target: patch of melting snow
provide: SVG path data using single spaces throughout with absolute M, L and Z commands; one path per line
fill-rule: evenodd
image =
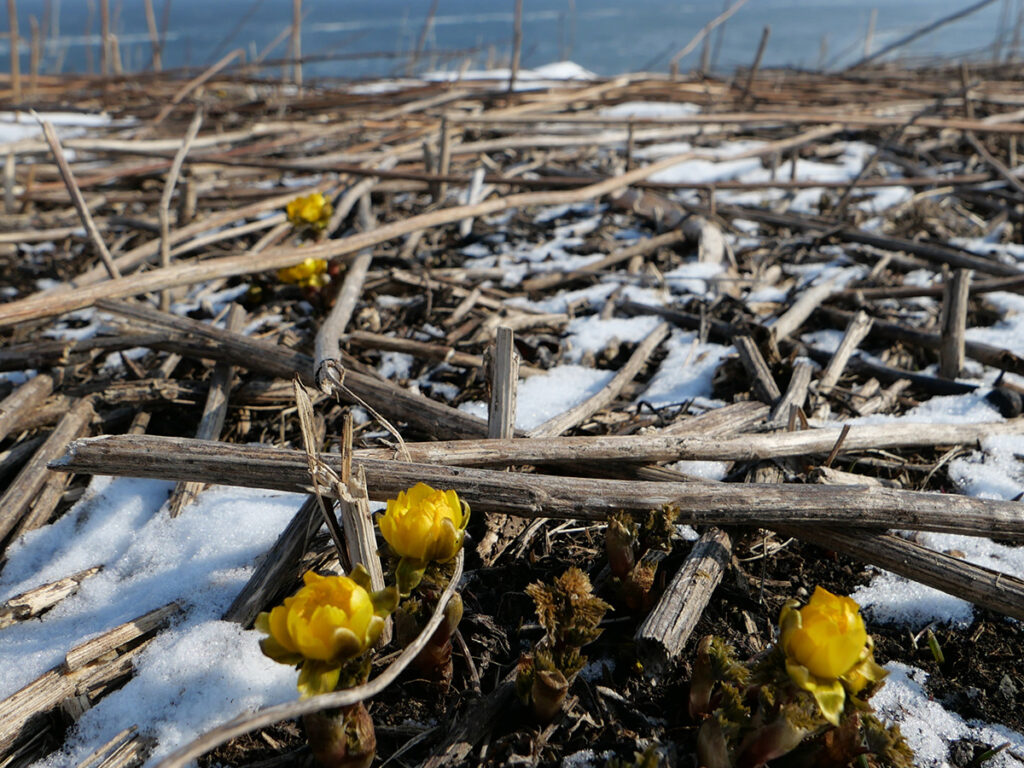
M 172 484 L 154 480 L 95 477 L 83 498 L 58 521 L 26 534 L 12 545 L 0 581 L 0 602 L 32 588 L 100 564 L 104 570 L 84 581 L 78 591 L 38 619 L 12 625 L 0 633 L 0 698 L 6 697 L 61 661 L 72 646 L 175 600 L 186 610 L 183 617 L 162 633 L 135 662 L 136 677 L 120 691 L 99 701 L 73 730 L 63 750 L 44 763 L 53 766 L 73 764 L 132 722 L 159 738 L 158 755 L 167 753 L 214 725 L 257 707 L 296 698 L 294 672 L 263 657 L 258 648 L 259 632 L 247 632 L 219 620 L 252 572 L 256 559 L 268 550 L 305 498 L 301 495 L 254 489 L 212 487 L 174 520 L 163 509 Z
M 986 768 L 1018 768 L 1024 764 L 1007 752 L 1024 753 L 1024 736 L 1005 727 L 976 721 L 966 721 L 958 715 L 945 709 L 942 704 L 932 699 L 924 687 L 929 675 L 922 670 L 896 662 L 891 662 L 885 667 L 890 671 L 881 690 L 872 697 L 872 702 L 883 721 L 899 723 L 901 732 L 916 754 L 915 766 L 942 768 L 948 768 L 949 746 L 951 742 L 966 738 L 994 747 L 1009 742 L 1009 748 L 985 762 Z
M 532 376 L 519 382 L 517 396 L 516 429 L 530 430 L 586 400 L 602 389 L 614 375 L 615 371 L 603 371 L 577 365 L 558 365 L 541 374 Z M 460 405 L 460 409 L 482 418 L 487 419 L 487 405 L 479 401 L 470 401 Z

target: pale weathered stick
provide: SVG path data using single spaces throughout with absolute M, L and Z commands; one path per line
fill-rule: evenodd
M 187 130 L 181 145 L 174 158 L 165 183 L 158 210 L 160 230 L 160 262 L 162 267 L 170 267 L 170 204 L 182 165 L 202 123 L 202 110 L 197 110 Z M 168 311 L 170 307 L 170 293 L 168 289 L 161 292 L 160 306 L 163 311 Z
M 565 412 L 543 423 L 529 432 L 530 437 L 549 437 L 562 434 L 609 405 L 636 376 L 654 351 L 669 334 L 669 324 L 662 322 L 639 343 L 627 362 L 599 392 Z
M 514 346 L 514 333 L 506 327 L 497 327 L 496 338 L 492 348 L 493 352 L 491 362 L 491 387 L 490 406 L 488 412 L 488 439 L 509 439 L 514 436 L 516 408 L 516 397 L 518 378 L 519 356 Z
M 235 379 L 235 368 L 229 364 L 221 362 L 214 366 L 201 419 L 196 431 L 196 438 L 204 440 L 219 440 L 227 415 L 229 395 Z M 184 481 L 177 484 L 173 490 L 168 501 L 169 515 L 173 518 L 178 517 L 185 508 L 194 502 L 203 487 L 202 482 Z M 232 304 L 226 320 L 227 331 L 234 333 L 239 332 L 244 323 L 246 312 L 239 304 Z
M 716 435 L 723 436 L 746 431 L 769 416 L 769 409 L 765 404 L 752 401 L 741 401 L 710 410 L 698 416 L 678 420 L 656 433 L 663 435 Z
M 453 366 L 480 369 L 485 365 L 483 356 L 458 351 L 454 347 L 364 331 L 352 331 L 344 335 L 344 340 L 353 345 L 368 349 L 398 351 L 429 360 L 448 363 Z M 529 365 L 520 364 L 519 374 L 522 378 L 545 373 L 542 369 Z
M 788 421 L 790 409 L 794 407 L 802 408 L 806 400 L 809 386 L 814 368 L 812 364 L 805 360 L 801 360 L 794 366 L 787 392 L 780 398 L 770 414 L 769 421 L 775 423 Z
M 826 395 L 834 388 L 847 364 L 850 357 L 870 331 L 873 320 L 861 311 L 855 314 L 848 324 L 843 338 L 818 383 L 817 391 L 819 395 Z
M 464 556 L 461 550 L 456 559 L 452 578 L 438 599 L 435 611 L 420 633 L 382 673 L 366 684 L 350 688 L 263 709 L 253 714 L 242 715 L 212 730 L 176 751 L 157 764 L 157 768 L 181 768 L 210 750 L 236 737 L 274 723 L 330 708 L 338 708 L 372 698 L 388 687 L 413 660 L 427 643 L 445 616 L 444 610 L 462 578 Z
M 182 86 L 174 95 L 168 104 L 164 106 L 148 127 L 151 130 L 161 124 L 163 121 L 186 96 L 238 57 L 245 58 L 245 51 L 241 49 L 236 49 L 223 57 L 199 75 Z
M 76 592 L 81 582 L 101 571 L 102 566 L 96 566 L 78 572 L 67 577 L 34 588 L 9 599 L 0 605 L 0 630 L 19 621 L 23 621 L 37 616 Z
M 25 413 L 33 410 L 45 401 L 52 391 L 53 387 L 53 381 L 51 377 L 45 374 L 39 374 L 20 386 L 0 403 L 0 440 L 4 439 L 18 423 Z
M 81 399 L 67 412 L 29 462 L 25 465 L 0 499 L 0 545 L 28 511 L 31 504 L 48 479 L 47 464 L 63 454 L 69 442 L 79 437 L 88 426 L 95 414 L 89 399 Z
M 116 279 L 122 277 L 92 217 L 64 154 L 55 131 L 49 122 L 41 119 L 32 112 L 41 125 L 45 137 L 48 142 L 61 175 L 76 210 L 100 258 L 110 277 Z
M 681 653 L 731 560 L 732 548 L 730 536 L 720 529 L 711 528 L 698 539 L 656 605 L 638 627 L 634 635 L 638 653 L 646 671 L 657 673 L 665 670 Z
M 340 365 L 339 352 L 340 339 L 348 325 L 360 298 L 373 257 L 372 248 L 368 248 L 360 253 L 349 263 L 342 286 L 335 303 L 327 317 L 323 321 L 315 339 L 315 356 L 313 374 L 317 387 L 323 392 L 329 394 L 333 389 L 330 380 L 324 377 L 325 364 L 330 360 L 336 365 Z M 361 227 L 364 232 L 372 230 L 376 223 L 370 207 L 369 191 L 360 198 L 359 214 Z
M 742 363 L 752 381 L 754 391 L 763 402 L 771 406 L 777 403 L 782 395 L 763 356 L 752 338 L 744 335 L 733 337 L 734 342 Z
M 770 329 L 772 336 L 776 343 L 788 337 L 800 327 L 810 316 L 819 305 L 827 299 L 834 289 L 835 280 L 826 280 L 803 291 L 791 307 L 777 319 Z
M 942 342 L 940 348 L 940 375 L 953 380 L 958 377 L 963 367 L 965 354 L 965 339 L 970 281 L 971 283 L 971 270 L 957 269 L 944 285 L 943 301 L 940 321 Z
M 488 437 L 494 439 L 510 439 L 515 433 L 519 356 L 514 345 L 514 333 L 506 327 L 497 327 L 496 338 L 490 349 L 490 397 L 488 413 Z M 486 566 L 492 565 L 527 524 L 521 519 L 498 513 L 487 515 L 485 532 L 477 546 L 477 552 Z
M 848 524 L 866 528 L 892 528 L 932 530 L 993 537 L 1018 536 L 1024 521 L 1024 504 L 971 498 L 957 495 L 903 491 L 885 488 L 763 484 L 666 483 L 523 474 L 395 461 L 365 459 L 354 462 L 365 470 L 370 499 L 385 501 L 418 482 L 455 491 L 476 510 L 523 516 L 600 520 L 619 510 L 645 512 L 670 503 L 680 509 L 679 522 L 700 525 L 799 525 Z M 152 436 L 109 436 L 75 441 L 64 457 L 50 465 L 54 470 L 171 479 L 187 476 L 206 482 L 302 492 L 308 487 L 308 462 L 304 452 L 252 445 L 240 446 L 181 438 L 160 438 Z M 320 458 L 337 472 L 339 457 L 324 454 Z

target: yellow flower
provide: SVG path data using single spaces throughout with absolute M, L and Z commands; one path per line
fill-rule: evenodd
M 321 576 L 311 571 L 303 575 L 304 586 L 280 605 L 267 612 L 259 613 L 255 627 L 268 635 L 260 644 L 265 655 L 281 663 L 302 665 L 298 687 L 306 695 L 333 690 L 338 680 L 342 664 L 360 655 L 376 642 L 385 624 L 385 618 L 398 601 L 392 589 L 370 594 L 368 590 L 369 578 L 364 570 L 353 571 L 353 578 L 342 576 Z
M 469 509 L 453 490 L 436 490 L 423 483 L 419 483 L 407 491 L 400 492 L 398 498 L 387 501 L 386 512 L 378 520 L 380 531 L 392 550 L 401 557 L 420 562 L 434 561 L 445 562 L 455 557 L 461 547 L 469 517 Z
M 316 230 L 323 230 L 329 222 L 333 209 L 332 205 L 327 201 L 322 193 L 316 192 L 304 197 L 298 197 L 289 202 L 286 209 L 289 222 L 296 228 L 311 227 Z
M 307 258 L 299 264 L 278 270 L 277 277 L 279 281 L 289 284 L 297 284 L 302 287 L 320 288 L 327 283 L 326 273 L 328 268 L 327 262 L 322 259 Z
M 847 689 L 855 695 L 870 682 L 881 680 L 887 673 L 872 659 L 873 643 L 867 632 L 857 603 L 850 598 L 835 595 L 818 586 L 806 606 L 798 609 L 795 601 L 788 602 L 780 614 L 780 644 L 789 676 L 799 687 L 813 694 L 824 717 L 838 727 Z

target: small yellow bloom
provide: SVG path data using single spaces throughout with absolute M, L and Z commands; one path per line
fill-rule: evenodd
M 260 614 L 260 627 L 270 635 L 264 642 L 264 651 L 273 658 L 284 656 L 323 661 L 333 661 L 351 658 L 361 653 L 375 642 L 384 625 L 384 620 L 376 615 L 373 601 L 368 591 L 350 578 L 343 576 L 321 576 L 311 571 L 304 575 L 304 586 L 269 613 Z
M 849 670 L 858 660 L 868 638 L 864 623 L 859 611 L 859 605 L 850 598 L 835 595 L 818 586 L 808 604 L 797 611 L 801 622 L 783 628 L 782 643 L 787 657 L 799 663 L 818 677 L 836 679 Z
M 327 225 L 333 212 L 333 207 L 325 198 L 322 193 L 317 192 L 303 197 L 298 197 L 289 202 L 286 209 L 289 222 L 296 228 L 310 227 L 316 230 L 323 230 Z
M 436 490 L 423 483 L 419 483 L 407 491 L 400 492 L 398 498 L 387 501 L 386 513 L 377 520 L 383 536 L 395 553 L 401 557 L 421 562 L 433 561 L 444 562 L 454 558 L 461 547 L 469 517 L 469 507 L 463 504 L 454 490 Z
M 311 571 L 304 575 L 304 586 L 271 611 L 260 613 L 255 622 L 256 628 L 267 635 L 260 643 L 263 653 L 277 662 L 301 666 L 298 687 L 304 697 L 335 690 L 339 682 L 343 666 L 360 666 L 361 655 L 375 644 L 385 624 L 385 618 L 397 607 L 398 595 L 394 587 L 370 593 L 370 576 L 362 566 L 358 566 L 350 576 L 321 576 Z M 341 681 L 347 686 L 355 684 L 346 677 Z
M 308 287 L 319 288 L 327 283 L 326 273 L 328 268 L 327 262 L 322 259 L 307 258 L 299 264 L 278 270 L 277 277 L 279 281 L 289 284 L 297 284 L 301 287 Z
M 795 600 L 783 607 L 780 617 L 780 646 L 785 656 L 787 673 L 799 687 L 813 694 L 824 717 L 838 727 L 847 689 L 855 694 L 871 681 L 880 680 L 887 673 L 872 659 L 873 643 L 867 632 L 857 603 L 850 598 L 835 595 L 818 586 L 805 607 L 797 609 Z

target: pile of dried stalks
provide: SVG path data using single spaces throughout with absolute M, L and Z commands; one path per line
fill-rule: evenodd
M 1024 188 L 1015 172 L 1021 121 L 1018 71 L 870 71 L 849 77 L 770 72 L 726 82 L 637 75 L 512 92 L 492 82 L 456 82 L 367 92 L 341 87 L 284 87 L 210 71 L 185 84 L 157 73 L 120 79 L 38 77 L 36 109 L 104 110 L 114 122 L 76 138 L 19 141 L 7 146 L 0 257 L 8 288 L 0 312 L 0 370 L 42 372 L 5 390 L 0 409 L 1 540 L 5 546 L 66 510 L 90 473 L 180 480 L 169 509 L 179 511 L 209 482 L 310 492 L 310 460 L 348 480 L 347 466 L 363 472 L 368 499 L 381 500 L 418 481 L 457 490 L 483 518 L 470 559 L 480 594 L 498 600 L 511 570 L 526 584 L 538 559 L 548 573 L 575 562 L 596 576 L 604 564 L 598 524 L 617 509 L 642 512 L 670 503 L 703 534 L 688 555 L 666 562 L 663 596 L 650 614 L 616 630 L 650 668 L 669 669 L 684 684 L 687 643 L 724 573 L 747 585 L 733 551 L 768 550 L 772 531 L 956 594 L 998 614 L 1024 619 L 1024 581 L 922 546 L 887 529 L 946 531 L 1003 538 L 1019 536 L 1024 516 L 1019 504 L 928 492 L 947 488 L 942 468 L 955 453 L 989 435 L 1022 432 L 1020 420 L 897 430 L 874 426 L 839 427 L 847 417 L 905 410 L 930 397 L 976 390 L 957 377 L 970 361 L 1024 375 L 1024 359 L 1008 350 L 964 341 L 966 325 L 996 319 L 984 295 L 1024 288 L 1020 266 L 950 245 L 950 237 L 993 235 L 1019 242 Z M 514 430 L 515 383 L 561 361 L 561 332 L 586 301 L 552 314 L 509 302 L 612 279 L 650 285 L 693 255 L 724 266 L 714 296 L 652 307 L 613 294 L 599 311 L 605 317 L 655 314 L 665 320 L 638 345 L 607 348 L 595 363 L 618 372 L 598 394 L 526 433 Z M 557 723 L 524 746 L 494 724 L 510 693 L 501 671 L 515 660 L 512 618 L 481 598 L 465 653 L 478 658 L 463 695 L 484 699 L 458 704 L 413 749 L 429 765 L 456 764 L 490 734 L 501 741 L 488 759 L 552 762 L 572 740 L 629 742 L 609 719 L 607 693 L 575 703 L 588 724 Z M 59 744 L 63 719 L 122 683 L 140 646 L 175 612 L 173 606 L 73 650 L 65 666 L 0 704 L 0 759 L 19 764 Z M 544 242 L 538 207 L 603 202 L 603 219 L 579 250 L 608 256 L 575 271 L 538 272 L 504 288 L 502 268 L 467 268 L 463 246 L 502 233 L 509 241 Z M 722 408 L 636 406 L 673 325 L 736 348 L 716 379 Z M 317 507 L 306 504 L 228 615 L 243 624 L 293 586 L 309 549 L 328 545 L 306 536 Z M 741 138 L 759 141 L 739 157 L 758 158 L 772 173 L 764 183 L 652 182 L 652 174 Z M 775 173 L 790 158 L 826 159 L 851 140 L 869 144 L 873 153 L 853 182 L 797 181 Z M 282 210 L 289 200 L 317 189 L 334 199 L 334 213 L 321 239 L 300 244 Z M 443 402 L 380 376 L 375 367 L 382 351 L 401 351 L 457 393 Z M 856 284 L 801 286 L 788 266 L 831 261 L 839 253 L 870 268 Z M 341 267 L 331 287 L 315 295 L 278 283 L 273 272 L 314 256 Z M 83 573 L 0 607 L 0 622 L 23 621 L 49 609 L 91 574 Z M 865 227 L 862 191 L 887 185 L 921 192 L 880 226 Z M 690 116 L 645 119 L 608 117 L 603 108 L 634 101 L 689 102 L 702 108 Z M 46 329 L 74 326 L 67 313 L 89 307 L 108 317 L 103 332 L 80 340 L 44 339 Z M 700 482 L 663 465 L 682 459 L 730 461 L 729 482 Z M 677 739 L 683 754 L 693 734 L 675 719 L 632 726 L 636 739 Z M 127 733 L 100 765 L 129 765 L 144 753 L 144 741 Z M 768 206 L 724 204 L 721 191 L 783 190 Z M 644 147 L 684 139 L 694 148 L 645 165 L 637 161 Z M 316 410 L 301 436 L 292 377 L 309 386 Z M 790 192 L 822 188 L 819 215 L 789 210 Z M 209 298 L 235 286 L 250 286 L 218 325 Z M 839 349 L 825 352 L 799 339 L 810 328 L 842 331 Z M 1020 392 L 1007 383 L 990 396 L 1009 417 L 1020 413 Z M 348 404 L 372 414 L 345 443 L 341 424 Z M 112 351 L 150 349 L 111 371 L 100 365 Z M 249 721 L 202 742 L 196 754 L 262 723 Z M 771 617 L 787 592 L 766 590 L 761 572 L 761 607 Z M 490 399 L 487 421 L 455 408 L 463 400 Z M 570 549 L 552 550 L 551 536 L 573 519 Z M 769 641 L 747 611 L 741 608 L 751 645 Z M 753 290 L 787 290 L 782 302 L 746 301 Z M 627 227 L 643 234 L 635 244 L 620 248 L 616 236 Z M 920 268 L 936 275 L 932 285 L 902 279 Z M 316 482 L 328 497 L 338 490 L 320 472 Z M 166 310 L 190 296 L 189 316 Z M 723 233 L 742 233 L 734 249 Z M 939 374 L 919 372 L 936 360 Z

